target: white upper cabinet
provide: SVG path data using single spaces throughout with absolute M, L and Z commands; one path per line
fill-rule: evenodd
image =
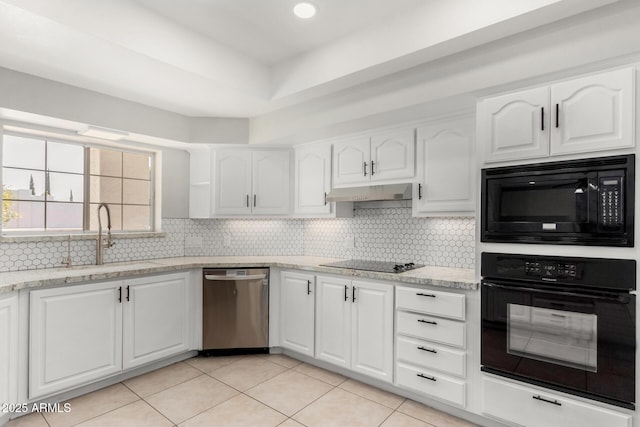
M 417 184 L 414 189 L 414 214 L 418 216 L 425 215 L 472 215 L 475 207 L 474 199 L 474 178 L 475 174 L 473 124 L 471 118 L 451 119 L 420 127 L 417 132 L 418 172 Z
M 552 155 L 571 154 L 634 147 L 633 127 L 635 108 L 634 69 L 628 68 L 561 82 L 552 85 L 485 99 L 478 104 L 478 136 L 483 149 L 485 163 L 545 157 Z
M 252 202 L 252 152 L 243 150 L 216 150 L 215 155 L 215 214 L 250 214 Z
M 252 196 L 253 200 L 252 209 L 252 214 L 288 214 L 290 210 L 290 154 L 289 150 L 284 151 L 280 150 L 252 151 Z
M 295 200 L 295 208 L 294 210 L 296 214 L 331 214 L 331 204 L 326 202 L 326 197 L 331 188 L 331 146 L 327 144 L 323 145 L 301 147 L 295 149 L 295 160 L 294 172 L 295 182 L 294 186 Z
M 393 182 L 412 179 L 415 175 L 415 147 L 414 128 L 396 130 L 364 137 L 360 137 L 335 143 L 333 154 L 333 185 L 337 187 L 358 184 Z
M 634 147 L 633 129 L 634 113 L 634 69 L 623 69 L 551 85 L 551 104 L 554 116 L 551 128 L 551 155 L 595 151 L 606 149 Z
M 212 162 L 212 151 L 210 146 L 203 145 L 189 149 L 190 159 L 190 167 L 189 171 L 190 175 L 189 214 L 189 218 L 209 218 L 213 212 L 211 211 L 212 205 L 212 172 L 211 168 Z

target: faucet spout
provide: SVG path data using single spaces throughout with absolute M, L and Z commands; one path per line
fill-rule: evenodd
M 104 261 L 103 260 L 103 249 L 112 247 L 115 243 L 112 238 L 111 233 L 111 220 L 110 209 L 108 204 L 103 202 L 99 204 L 97 208 L 98 224 L 98 232 L 96 246 L 96 265 L 102 265 Z M 102 232 L 102 225 L 100 212 L 103 207 L 105 208 L 107 216 L 107 239 L 103 241 Z

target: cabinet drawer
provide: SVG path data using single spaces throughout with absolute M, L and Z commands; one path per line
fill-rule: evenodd
M 460 322 L 417 314 L 399 311 L 397 313 L 397 325 L 398 333 L 454 346 L 464 348 L 466 340 L 466 327 L 464 323 Z
M 455 379 L 409 365 L 397 363 L 397 385 L 408 388 L 451 403 L 464 407 L 465 405 L 465 382 L 461 380 Z
M 454 319 L 465 320 L 465 295 L 455 293 L 434 291 L 416 288 L 400 287 L 396 287 L 396 294 L 397 308 L 420 312 Z
M 566 427 L 595 427 L 599 426 L 616 427 L 631 427 L 631 416 L 603 408 L 576 401 L 538 389 L 502 381 L 484 376 L 483 381 L 483 412 L 490 416 L 528 427 L 545 427 L 555 425 Z
M 465 378 L 465 362 L 466 356 L 465 352 L 438 346 L 428 342 L 402 336 L 398 336 L 397 341 L 397 359 L 403 361 L 422 367 L 425 367 L 461 377 Z

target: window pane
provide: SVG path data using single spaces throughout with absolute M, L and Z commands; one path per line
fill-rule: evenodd
M 77 145 L 52 142 L 48 142 L 47 145 L 48 169 L 54 171 L 80 173 L 80 174 L 84 173 L 84 147 Z
M 122 152 L 96 148 L 90 148 L 90 173 L 93 175 L 122 176 Z
M 107 203 L 122 203 L 122 179 L 118 178 L 112 178 L 96 176 L 90 176 L 90 201 L 98 203 L 102 202 Z
M 123 205 L 123 229 L 128 230 L 150 230 L 150 208 L 147 206 L 137 206 Z
M 123 181 L 123 204 L 133 204 L 148 205 L 150 202 L 150 181 L 131 180 L 125 179 Z
M 82 203 L 61 203 L 49 202 L 47 204 L 46 223 L 47 229 L 82 229 L 83 225 L 83 207 Z
M 112 231 L 122 230 L 122 223 L 121 219 L 122 215 L 122 205 L 109 205 L 111 216 Z M 98 204 L 90 204 L 89 221 L 89 229 L 92 231 L 98 231 L 98 216 L 97 212 Z M 102 227 L 104 233 L 107 229 L 107 216 L 106 211 L 103 207 L 100 211 L 102 222 Z
M 150 180 L 150 162 L 149 155 L 127 153 L 123 153 L 123 176 L 127 178 L 133 178 Z
M 3 166 L 8 166 L 24 168 L 45 170 L 45 141 L 5 135 L 3 139 Z
M 51 172 L 49 173 L 50 189 L 50 193 L 49 201 L 82 202 L 84 199 L 84 179 L 82 175 L 69 174 L 63 173 L 57 173 Z
M 11 201 L 9 210 L 18 214 L 15 217 L 11 219 L 4 225 L 4 229 L 20 229 L 24 230 L 31 229 L 40 230 L 44 229 L 44 202 Z
M 26 200 L 44 200 L 45 182 L 45 173 L 42 171 L 36 171 L 17 169 L 3 168 L 3 185 L 5 189 L 12 192 L 11 198 Z

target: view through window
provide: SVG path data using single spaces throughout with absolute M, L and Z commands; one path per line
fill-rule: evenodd
M 97 230 L 97 206 L 102 202 L 110 204 L 113 231 L 151 231 L 153 222 L 152 186 L 153 182 L 153 154 L 112 149 L 22 136 L 4 135 L 2 143 L 3 188 L 2 227 L 4 231 L 38 231 Z

